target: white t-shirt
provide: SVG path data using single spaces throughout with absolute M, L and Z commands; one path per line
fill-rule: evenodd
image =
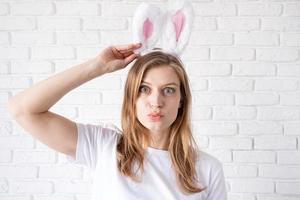
M 202 185 L 208 188 L 202 192 L 190 195 L 182 193 L 177 185 L 174 171 L 171 165 L 171 159 L 168 151 L 161 150 L 149 147 L 146 152 L 145 165 L 145 169 L 141 182 L 135 182 L 129 178 L 121 175 L 118 170 L 116 156 L 116 145 L 121 133 L 117 130 L 103 125 L 97 125 L 77 123 L 78 137 L 76 153 L 76 159 L 67 155 L 67 159 L 72 163 L 83 165 L 93 170 L 93 179 L 92 200 L 156 200 L 160 199 L 167 200 L 227 200 L 227 195 L 222 165 L 217 159 L 206 153 L 201 152 L 199 160 L 196 167 L 198 177 Z

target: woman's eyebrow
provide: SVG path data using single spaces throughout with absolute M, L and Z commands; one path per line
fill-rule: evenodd
M 174 82 L 170 82 L 170 83 L 165 84 L 162 86 L 173 85 L 174 85 L 178 87 L 178 84 Z M 141 82 L 149 85 L 152 85 L 150 83 L 143 81 Z

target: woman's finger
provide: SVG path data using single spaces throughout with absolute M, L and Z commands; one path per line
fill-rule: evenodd
M 123 45 L 115 46 L 115 47 L 119 52 L 124 53 L 130 51 L 132 51 L 141 47 L 141 43 L 136 43 L 138 44 L 133 44 Z

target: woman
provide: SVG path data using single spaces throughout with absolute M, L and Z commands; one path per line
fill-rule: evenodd
M 227 199 L 223 172 L 221 163 L 211 156 L 198 150 L 191 133 L 189 113 L 190 113 L 191 96 L 186 73 L 180 60 L 175 56 L 159 51 L 155 51 L 142 56 L 135 54 L 134 50 L 140 48 L 142 44 L 130 44 L 119 46 L 110 46 L 103 50 L 97 57 L 38 83 L 18 94 L 9 101 L 9 110 L 16 121 L 36 138 L 50 147 L 67 155 L 70 161 L 90 167 L 95 171 L 93 193 L 93 199 L 116 199 L 120 200 L 149 199 L 175 199 L 220 200 Z M 137 58 L 137 60 L 129 71 L 125 87 L 121 121 L 122 131 L 98 125 L 76 123 L 49 111 L 49 108 L 71 90 L 96 77 L 124 68 Z

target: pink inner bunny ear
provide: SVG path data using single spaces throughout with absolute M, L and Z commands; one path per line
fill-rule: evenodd
M 145 38 L 145 40 L 149 40 L 147 39 L 152 35 L 153 31 L 153 24 L 149 19 L 148 17 L 147 20 L 144 22 L 143 27 L 143 34 Z
M 185 16 L 181 10 L 178 10 L 174 16 L 172 17 L 172 21 L 174 25 L 176 34 L 176 40 L 177 42 L 183 29 L 183 27 L 185 23 Z

